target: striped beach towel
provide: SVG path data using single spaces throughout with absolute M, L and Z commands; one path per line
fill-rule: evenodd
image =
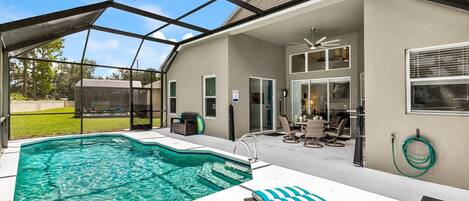
M 326 201 L 325 199 L 317 195 L 313 194 L 306 194 L 308 195 L 303 195 L 292 197 L 283 198 L 272 200 L 273 201 Z
M 294 197 L 311 194 L 306 190 L 297 186 L 289 186 L 285 187 L 276 188 L 261 190 L 257 190 L 253 192 L 253 196 L 256 200 L 261 201 L 265 201 L 278 200 L 284 198 L 289 198 Z

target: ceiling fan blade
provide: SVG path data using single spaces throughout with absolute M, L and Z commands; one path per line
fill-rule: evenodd
M 325 37 L 323 37 L 315 42 L 317 43 L 315 44 L 318 44 L 322 42 L 328 38 L 324 36 Z
M 324 43 L 320 45 L 322 46 L 338 46 L 341 44 L 334 43 L 330 43 L 324 44 Z
M 314 46 L 314 43 L 309 40 L 310 39 L 304 38 L 304 42 L 305 40 L 310 46 Z
M 307 45 L 305 43 L 295 42 L 289 42 L 288 45 Z
M 324 44 L 333 43 L 340 42 L 340 39 L 335 39 L 337 40 L 326 41 L 321 43 Z

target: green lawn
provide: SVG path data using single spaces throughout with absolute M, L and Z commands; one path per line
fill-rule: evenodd
M 14 113 L 11 117 L 11 135 L 12 139 L 18 139 L 36 137 L 61 135 L 74 134 L 80 134 L 80 118 L 74 118 L 74 114 L 61 114 L 39 115 L 13 116 L 16 114 L 23 114 L 46 113 L 65 113 L 74 112 L 74 107 L 66 107 L 68 108 L 51 109 L 34 112 L 20 113 Z M 90 133 L 110 131 L 121 131 L 130 127 L 130 117 L 124 117 L 122 118 L 84 118 L 83 125 L 84 133 Z M 160 118 L 153 118 L 153 126 L 155 127 L 160 125 Z

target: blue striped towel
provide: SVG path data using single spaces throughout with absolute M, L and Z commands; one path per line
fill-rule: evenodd
M 308 195 L 303 195 L 292 197 L 283 198 L 272 200 L 273 201 L 326 201 L 325 199 L 317 195 L 313 194 L 306 194 Z
M 256 200 L 261 201 L 269 201 L 278 199 L 287 198 L 311 194 L 306 190 L 297 186 L 288 186 L 286 187 L 276 188 L 261 190 L 257 190 L 253 192 L 253 196 Z

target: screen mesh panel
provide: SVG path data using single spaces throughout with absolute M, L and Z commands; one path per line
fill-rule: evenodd
M 43 39 L 48 38 L 54 39 L 68 34 L 73 33 L 73 30 L 81 31 L 81 29 L 86 28 L 97 17 L 98 17 L 101 10 L 98 10 L 73 16 L 51 21 L 46 22 L 8 31 L 2 33 L 2 36 L 7 47 L 16 45 L 24 43 L 30 41 Z M 44 42 L 43 40 L 38 42 Z

